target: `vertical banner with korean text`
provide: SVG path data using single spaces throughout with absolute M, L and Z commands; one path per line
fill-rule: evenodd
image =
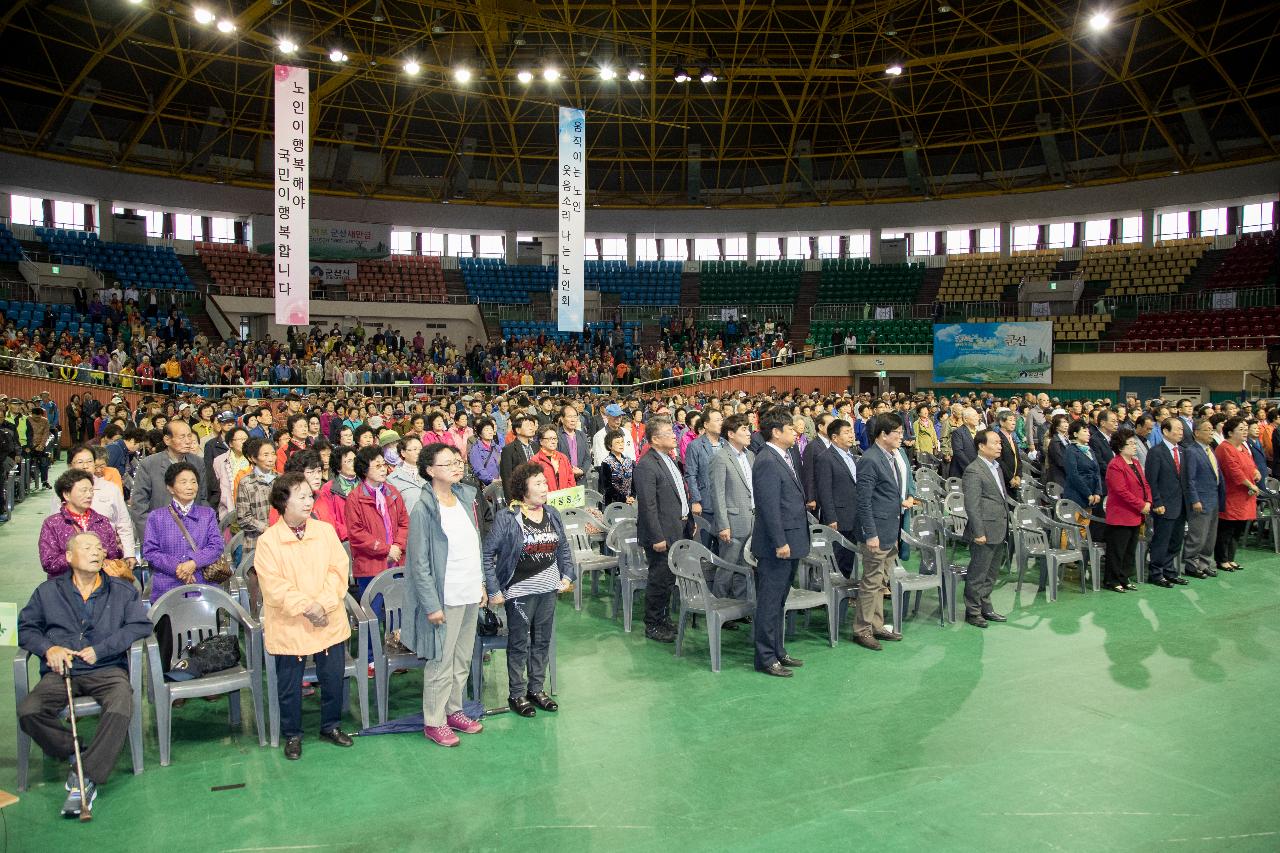
M 274 76 L 275 125 L 274 136 L 275 177 L 274 186 L 274 295 L 276 324 L 284 325 L 309 325 L 309 79 L 307 69 L 276 64 Z
M 586 151 L 584 114 L 582 110 L 563 107 L 559 109 L 559 146 L 560 178 L 557 268 L 557 306 L 558 332 L 582 332 L 584 327 L 584 265 L 583 261 Z

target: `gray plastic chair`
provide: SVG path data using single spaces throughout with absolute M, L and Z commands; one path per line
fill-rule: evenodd
M 345 613 L 357 637 L 357 654 L 353 658 L 349 649 L 345 649 L 343 711 L 349 708 L 349 692 L 346 688 L 347 681 L 356 688 L 360 714 L 361 729 L 369 729 L 368 676 L 367 666 L 368 654 L 369 623 L 377 619 L 349 594 L 345 596 Z M 276 672 L 275 656 L 264 650 L 264 667 L 266 671 L 269 721 L 269 741 L 272 748 L 279 746 L 280 729 L 279 685 Z M 317 680 L 314 660 L 304 669 L 303 682 Z
M 1078 550 L 1087 557 L 1093 591 L 1100 591 L 1104 567 L 1106 547 L 1105 543 L 1095 542 L 1092 536 L 1092 525 L 1080 523 L 1078 519 L 1085 517 L 1106 523 L 1104 519 L 1087 512 L 1075 502 L 1061 497 L 1054 505 L 1054 513 L 1056 520 L 1064 525 L 1068 548 Z M 1137 561 L 1136 574 L 1139 582 L 1144 582 L 1146 573 L 1145 561 Z
M 637 519 L 637 509 L 635 504 L 630 504 L 619 502 L 615 502 L 606 506 L 603 512 L 603 516 L 605 523 L 610 529 L 621 519 L 627 518 L 633 520 Z
M 968 544 L 965 538 L 965 530 L 967 523 L 967 511 L 964 506 L 963 494 L 958 492 L 948 492 L 943 503 L 944 514 L 943 519 L 946 526 L 943 532 L 944 543 L 948 547 L 947 556 L 949 563 L 955 563 L 955 551 L 959 546 Z
M 501 479 L 496 479 L 483 489 L 482 495 L 489 503 L 494 512 L 501 508 L 505 505 L 505 498 Z
M 1262 484 L 1271 495 L 1259 495 L 1257 499 L 1257 513 L 1255 519 L 1247 525 L 1246 535 L 1250 529 L 1260 539 L 1262 528 L 1268 528 L 1274 552 L 1280 555 L 1280 481 L 1275 477 L 1267 477 Z
M 949 494 L 958 494 L 962 493 L 962 478 L 958 477 L 949 477 L 945 482 L 946 489 Z
M 829 644 L 834 648 L 837 644 L 840 628 L 846 609 L 846 602 L 857 598 L 860 559 L 858 549 L 846 538 L 828 526 L 819 524 L 810 526 L 810 554 L 801 561 L 802 565 L 806 564 L 817 574 L 817 578 L 821 583 L 821 591 L 825 595 L 829 626 Z M 835 548 L 843 548 L 854 555 L 852 575 L 848 579 L 839 571 Z
M 754 574 L 749 568 L 724 561 L 700 544 L 689 540 L 680 540 L 671 546 L 668 556 L 669 564 L 680 592 L 680 610 L 674 656 L 682 656 L 687 624 L 691 615 L 702 613 L 706 618 L 712 672 L 720 672 L 722 628 L 726 622 L 751 615 L 755 608 Z M 708 563 L 715 567 L 727 569 L 746 576 L 748 585 L 748 599 L 716 598 L 705 580 L 704 567 Z
M 899 633 L 903 631 L 906 611 L 911 592 L 919 593 L 929 589 L 936 589 L 938 594 L 940 626 L 944 626 L 947 618 L 945 579 L 947 573 L 942 568 L 948 563 L 945 556 L 946 548 L 933 535 L 919 536 L 904 529 L 901 534 L 902 539 L 912 548 L 918 549 L 920 557 L 920 572 L 912 572 L 896 560 L 891 572 L 890 581 L 892 593 L 893 626 Z
M 1011 532 L 1015 542 L 1015 557 L 1017 564 L 1017 580 L 1016 591 L 1020 592 L 1023 578 L 1028 562 L 1033 559 L 1044 559 L 1044 566 L 1039 587 L 1047 590 L 1048 601 L 1056 601 L 1061 567 L 1071 562 L 1085 563 L 1085 558 L 1079 550 L 1052 548 L 1049 539 L 1050 532 L 1058 532 L 1068 527 L 1048 518 L 1036 508 L 1021 504 L 1014 512 L 1014 525 Z M 1081 576 L 1082 593 L 1084 590 L 1084 573 L 1082 569 Z
M 146 640 L 139 640 L 131 646 L 128 657 L 129 680 L 133 695 L 133 711 L 129 724 L 128 735 L 131 761 L 134 775 L 142 774 L 144 767 L 143 753 L 144 743 L 142 707 L 143 656 Z M 15 709 L 30 692 L 30 661 L 37 657 L 20 650 L 13 662 Z M 31 740 L 19 726 L 17 730 L 17 787 L 19 791 L 27 790 Z M 78 719 L 99 715 L 102 708 L 90 696 L 75 698 L 75 712 Z M 65 718 L 67 714 L 65 708 L 61 716 Z
M 967 573 L 966 568 L 952 562 L 947 558 L 946 537 L 947 526 L 938 516 L 918 515 L 913 517 L 910 532 L 915 541 L 908 541 L 914 547 L 918 547 L 921 558 L 921 574 L 928 574 L 936 571 L 942 575 L 944 596 L 947 604 L 947 618 L 954 623 L 958 617 L 959 590 L 960 582 Z M 913 613 L 918 611 L 921 595 L 918 591 Z
M 618 557 L 618 581 L 615 587 L 615 615 L 620 611 L 622 615 L 624 632 L 629 634 L 632 630 L 635 592 L 647 588 L 648 564 L 643 548 L 638 544 L 637 519 L 624 517 L 619 519 L 610 530 L 607 541 L 609 547 Z
M 1043 484 L 1043 492 L 1048 500 L 1056 500 L 1062 498 L 1063 494 L 1063 487 L 1056 482 L 1050 481 Z
M 384 624 L 380 626 L 376 618 L 360 623 L 366 637 L 362 644 L 366 655 L 362 662 L 367 661 L 371 649 L 375 673 L 375 692 L 379 725 L 385 723 L 388 716 L 390 674 L 399 669 L 421 669 L 425 664 L 412 650 L 387 652 L 387 641 L 393 637 L 398 637 L 403 622 L 413 616 L 414 600 L 402 567 L 385 570 L 375 577 L 364 590 L 359 603 L 362 609 L 371 615 L 375 613 L 373 602 L 378 596 L 382 596 Z
M 603 495 L 594 488 L 584 486 L 584 506 L 587 508 L 593 508 L 603 511 L 605 505 Z
M 593 547 L 587 529 L 595 520 L 584 510 L 575 508 L 559 511 L 573 558 L 576 571 L 576 577 L 574 589 L 574 609 L 581 611 L 584 580 L 587 573 L 592 573 L 592 593 L 596 594 L 598 590 L 599 573 L 616 571 L 618 566 L 618 557 L 602 554 Z
M 230 725 L 239 726 L 241 722 L 240 691 L 247 688 L 251 694 L 259 743 L 265 747 L 266 739 L 262 689 L 262 642 L 261 627 L 237 601 L 219 587 L 193 584 L 173 588 L 154 603 L 148 614 L 155 625 L 164 616 L 169 616 L 173 639 L 173 655 L 170 661 L 161 661 L 159 645 L 153 636 L 147 645 L 151 697 L 154 703 L 159 741 L 161 767 L 170 764 L 173 704 L 178 700 L 228 694 Z M 244 660 L 240 665 L 224 671 L 185 681 L 167 681 L 164 674 L 174 668 L 188 647 L 216 635 L 233 632 L 239 637 Z

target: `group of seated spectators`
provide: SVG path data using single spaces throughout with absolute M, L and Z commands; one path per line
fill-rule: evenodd
M 834 460 L 857 457 L 900 433 L 903 461 L 962 477 L 979 456 L 978 433 L 999 435 L 1003 483 L 1012 495 L 1032 470 L 1087 510 L 1105 502 L 1108 587 L 1131 588 L 1132 531 L 1148 518 L 1157 526 L 1151 553 L 1151 581 L 1184 582 L 1171 565 L 1179 551 L 1191 577 L 1239 569 L 1235 546 L 1276 461 L 1274 431 L 1280 412 L 1251 405 L 1061 400 L 1043 394 L 1003 399 L 985 394 L 861 395 L 792 391 L 714 396 L 620 389 L 560 396 L 431 389 L 406 397 L 365 393 L 357 383 L 336 393 L 288 394 L 274 401 L 235 393 L 213 403 L 197 395 L 147 396 L 134 408 L 118 395 L 104 406 L 85 393 L 62 414 L 73 439 L 67 470 L 54 481 L 55 508 L 39 530 L 39 557 L 48 578 L 20 615 L 19 644 L 42 659 L 42 682 L 19 710 L 21 725 L 48 753 L 66 759 L 70 744 L 57 733 L 54 691 L 65 667 L 77 678 L 123 665 L 123 652 L 138 632 L 136 577 L 145 565 L 151 603 L 185 584 L 204 584 L 238 532 L 259 588 L 266 650 L 277 659 L 285 756 L 301 757 L 302 663 L 314 656 L 321 695 L 321 738 L 344 747 L 353 743 L 340 726 L 343 661 L 350 632 L 342 601 L 350 588 L 357 598 L 384 572 L 402 569 L 412 600 L 395 641 L 426 662 L 423 692 L 424 735 L 444 747 L 484 728 L 461 710 L 480 608 L 503 605 L 507 619 L 509 707 L 523 717 L 558 708 L 544 688 L 556 597 L 571 587 L 576 573 L 561 519 L 548 495 L 591 482 L 609 503 L 637 503 L 641 519 L 660 516 L 651 485 L 652 460 L 665 459 L 683 488 L 675 514 L 704 516 L 723 535 L 703 540 L 728 555 L 742 532 L 717 503 L 714 475 L 787 432 L 793 438 L 786 450 L 811 513 L 843 531 L 846 508 L 823 484 Z M 123 740 L 109 730 L 92 745 L 84 767 L 94 785 L 105 781 Z M 449 343 L 379 337 L 376 347 L 449 355 Z M 332 352 L 354 346 L 348 334 L 310 335 L 291 342 Z M 167 664 L 183 656 L 168 625 L 147 626 Z M 663 604 L 646 621 L 646 637 L 668 643 L 672 634 Z M 652 573 L 673 542 L 648 545 Z M 499 358 L 520 358 L 518 345 L 498 344 Z M 865 646 L 895 636 L 878 625 Z M 236 346 L 241 354 L 274 346 L 247 342 Z M 733 594 L 732 578 L 721 578 L 716 593 Z M 476 343 L 481 366 L 496 354 Z M 109 713 L 119 713 L 128 702 L 115 697 Z M 1176 495 L 1161 464 L 1173 467 Z

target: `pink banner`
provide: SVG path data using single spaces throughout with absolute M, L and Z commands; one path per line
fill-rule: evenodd
M 274 252 L 275 316 L 277 323 L 283 325 L 309 325 L 309 77 L 306 69 L 277 64 L 274 75 L 275 126 L 274 131 Z M 254 238 L 258 245 L 267 242 L 255 233 Z

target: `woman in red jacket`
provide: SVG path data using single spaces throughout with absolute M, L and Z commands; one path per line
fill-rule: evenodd
M 545 475 L 549 492 L 574 487 L 576 483 L 572 470 L 572 465 L 566 456 L 558 450 L 558 430 L 553 426 L 549 425 L 541 429 L 539 436 L 539 450 L 530 458 L 530 462 L 538 464 L 542 469 Z
M 1118 431 L 1111 437 L 1110 446 L 1115 455 L 1108 465 L 1105 477 L 1107 493 L 1106 506 L 1106 552 L 1103 584 L 1109 589 L 1119 593 L 1138 588 L 1133 584 L 1130 574 L 1135 561 L 1136 546 L 1140 528 L 1151 509 L 1151 491 L 1141 466 L 1137 460 L 1138 440 L 1130 431 Z
M 1225 491 L 1226 499 L 1220 511 L 1217 538 L 1215 544 L 1215 561 L 1220 569 L 1236 571 L 1242 568 L 1235 560 L 1237 545 L 1248 523 L 1256 518 L 1260 475 L 1246 440 L 1248 436 L 1248 425 L 1245 418 L 1232 417 L 1223 424 L 1224 441 L 1215 448 L 1215 456 L 1218 462 Z
M 360 481 L 348 494 L 345 507 L 345 517 L 353 563 L 353 574 L 361 595 L 377 575 L 389 568 L 403 565 L 408 536 L 408 514 L 400 493 L 387 482 L 388 468 L 379 447 L 366 447 L 357 452 L 354 469 Z M 381 603 L 375 600 L 373 609 L 381 617 Z

